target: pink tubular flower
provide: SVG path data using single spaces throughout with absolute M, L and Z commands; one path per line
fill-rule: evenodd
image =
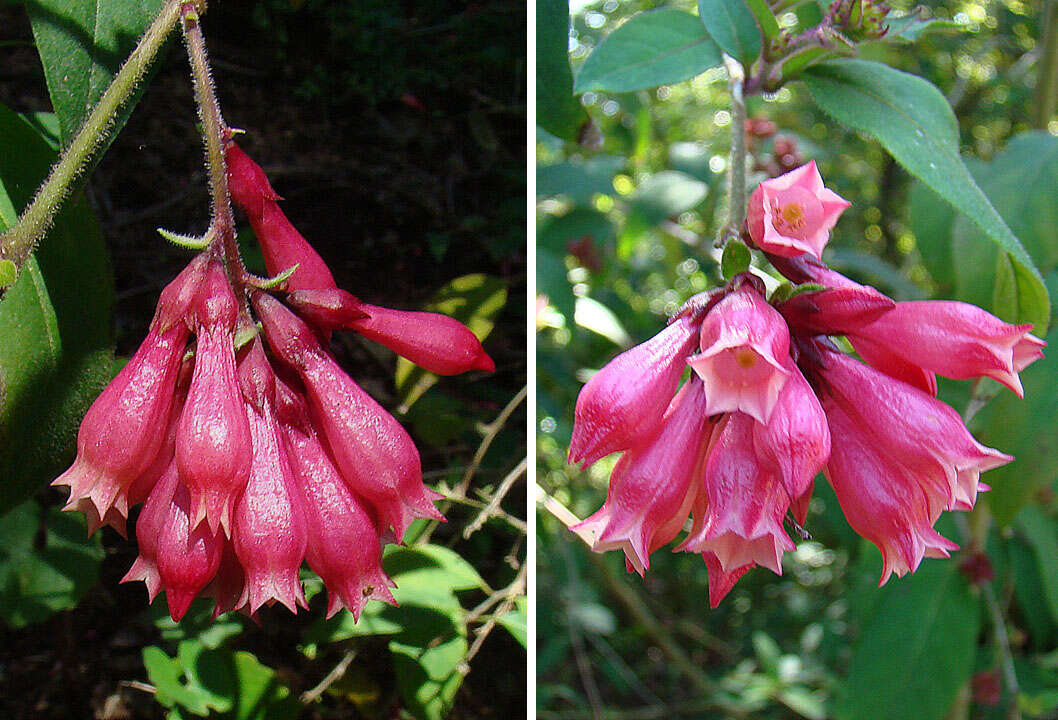
M 921 486 L 911 475 L 913 471 L 901 463 L 899 457 L 884 455 L 876 448 L 874 438 L 863 433 L 861 426 L 846 413 L 840 404 L 825 399 L 824 403 L 833 438 L 833 448 L 825 473 L 849 523 L 856 532 L 878 546 L 883 556 L 883 568 L 879 584 L 883 585 L 894 572 L 898 577 L 917 569 L 923 557 L 947 557 L 959 547 L 932 529 L 937 516 L 930 514 L 927 501 Z
M 952 301 L 912 301 L 900 303 L 869 325 L 857 331 L 851 340 L 858 351 L 865 340 L 884 349 L 908 363 L 953 379 L 989 377 L 1005 385 L 1022 398 L 1023 390 L 1017 373 L 1042 356 L 1042 350 L 1046 343 L 1030 334 L 1033 325 L 1012 325 L 973 305 Z
M 368 512 L 343 481 L 315 435 L 302 433 L 291 427 L 285 427 L 284 433 L 297 484 L 305 499 L 305 517 L 308 530 L 306 557 L 310 567 L 320 576 L 328 590 L 327 618 L 344 608 L 352 612 L 355 622 L 368 600 L 376 600 L 396 604 L 389 588 L 396 586 L 381 568 L 381 549 L 378 532 Z
M 809 163 L 773 179 L 762 182 L 753 192 L 748 203 L 747 224 L 751 238 L 758 248 L 766 252 L 782 256 L 793 257 L 807 253 L 818 259 L 829 239 L 829 233 L 849 203 L 824 186 L 814 161 Z
M 342 328 L 349 329 L 385 346 L 426 370 L 441 375 L 454 375 L 472 370 L 495 371 L 495 364 L 485 352 L 476 336 L 458 320 L 439 313 L 395 310 L 363 303 L 346 291 L 339 289 L 294 291 L 289 297 L 290 304 L 309 322 L 327 330 Z
M 703 552 L 702 556 L 707 568 L 709 592 L 709 603 L 711 608 L 715 609 L 742 577 L 755 566 L 751 564 L 747 564 L 730 571 L 725 571 L 717 555 L 712 552 Z
M 788 361 L 789 377 L 783 388 L 767 425 L 754 422 L 752 432 L 752 443 L 758 461 L 776 471 L 792 503 L 799 503 L 803 498 L 805 507 L 799 504 L 795 512 L 799 522 L 804 522 L 807 500 L 811 493 L 813 480 L 825 463 L 831 451 L 831 439 L 824 412 L 812 389 L 792 361 Z
M 872 438 L 881 453 L 898 461 L 920 485 L 924 502 L 923 515 L 934 518 L 942 510 L 971 509 L 978 493 L 980 472 L 1009 463 L 1013 457 L 979 444 L 969 433 L 958 414 L 951 407 L 920 390 L 897 380 L 838 352 L 827 351 L 821 373 L 834 404 L 828 406 L 828 417 L 835 404 L 863 435 Z
M 232 507 L 248 478 L 252 454 L 250 431 L 242 406 L 236 374 L 234 340 L 237 306 L 235 297 L 219 262 L 213 262 L 195 305 L 197 345 L 194 371 L 184 411 L 178 423 L 175 442 L 175 456 L 181 479 L 190 492 L 193 525 L 206 519 L 212 531 L 220 527 L 229 535 Z
M 754 420 L 744 413 L 736 412 L 727 416 L 714 431 L 712 446 L 705 464 L 699 495 L 702 501 L 695 508 L 694 528 L 678 549 L 698 553 L 714 553 L 724 573 L 732 573 L 751 563 L 762 565 L 781 575 L 781 557 L 784 552 L 796 549 L 781 525 L 791 500 L 777 470 L 760 461 L 753 447 Z
M 341 370 L 332 358 L 323 352 L 311 330 L 299 318 L 268 295 L 258 293 L 254 298 L 255 307 L 262 321 L 269 346 L 278 357 L 298 372 L 305 387 L 313 424 L 320 429 L 343 477 L 353 491 L 371 502 L 378 511 L 384 524 L 392 526 L 399 541 L 411 522 L 417 518 L 443 519 L 431 502 L 440 496 L 423 485 L 418 451 L 402 426 Z
M 650 437 L 657 429 L 677 387 L 688 357 L 697 341 L 697 324 L 692 317 L 683 316 L 676 319 L 663 331 L 649 340 L 617 356 L 595 374 L 581 390 L 576 403 L 574 431 L 570 446 L 569 459 L 571 463 L 582 463 L 586 467 L 609 454 L 632 447 Z
M 808 334 L 845 334 L 858 331 L 883 317 L 897 305 L 893 300 L 869 286 L 851 285 L 846 287 L 830 288 L 813 292 L 801 292 L 776 307 L 793 331 Z
M 136 523 L 136 533 L 139 549 L 139 555 L 121 582 L 143 581 L 147 587 L 149 599 L 152 603 L 161 588 L 161 580 L 157 565 L 158 539 L 163 531 L 168 517 L 168 511 L 179 480 L 176 464 L 171 462 L 150 493 Z
M 693 474 L 708 444 L 710 423 L 704 409 L 703 384 L 693 376 L 674 398 L 657 434 L 624 453 L 613 470 L 608 496 L 602 508 L 573 529 L 587 529 L 595 533 L 594 552 L 622 549 L 632 566 L 642 575 L 649 566 L 649 553 L 673 539 L 689 515 Z
M 782 318 L 749 282 L 745 282 L 726 295 L 709 311 L 701 325 L 701 353 L 690 358 L 688 362 L 705 384 L 708 414 L 739 411 L 746 413 L 761 423 L 767 423 L 780 392 L 790 373 L 785 364 L 789 351 L 789 332 Z
M 235 553 L 245 572 L 245 584 L 237 606 L 245 606 L 254 614 L 263 604 L 278 601 L 294 613 L 297 605 L 307 607 L 299 577 L 299 568 L 304 557 L 308 539 L 303 500 L 294 480 L 286 448 L 282 443 L 274 415 L 275 397 L 275 381 L 259 342 L 255 342 L 240 368 L 241 385 L 247 401 L 244 406 L 252 438 L 253 459 L 246 487 L 234 509 L 232 541 Z
M 221 533 L 211 531 L 205 522 L 193 528 L 190 521 L 190 496 L 185 486 L 177 480 L 173 494 L 169 498 L 168 507 L 156 543 L 156 565 L 167 600 L 172 620 L 179 622 L 196 596 L 213 578 L 219 566 L 224 539 Z

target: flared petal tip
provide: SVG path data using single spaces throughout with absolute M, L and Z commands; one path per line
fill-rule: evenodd
M 492 358 L 486 353 L 483 350 L 474 360 L 469 369 L 491 373 L 495 372 L 496 366 Z

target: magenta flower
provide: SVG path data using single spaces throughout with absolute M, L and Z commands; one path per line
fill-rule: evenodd
M 619 355 L 593 376 L 581 391 L 576 403 L 574 428 L 569 453 L 570 463 L 582 463 L 586 467 L 609 454 L 632 447 L 653 434 L 657 429 L 677 387 L 688 357 L 699 340 L 698 324 L 692 316 L 683 316 L 675 319 L 667 328 L 650 340 Z
M 807 253 L 819 259 L 829 239 L 829 233 L 849 203 L 825 187 L 814 162 L 806 164 L 778 177 L 762 182 L 754 191 L 749 199 L 747 211 L 747 224 L 751 238 L 758 248 L 766 252 L 787 257 L 794 257 Z
M 175 456 L 181 479 L 190 493 L 193 525 L 206 519 L 212 531 L 222 528 L 230 536 L 231 516 L 234 504 L 247 481 L 253 454 L 249 426 L 243 409 L 236 373 L 234 338 L 238 304 L 220 262 L 212 262 L 195 304 L 195 314 L 197 345 L 195 365 L 187 400 L 176 431 Z
M 710 415 L 741 410 L 763 424 L 767 422 L 789 374 L 786 363 L 789 352 L 789 331 L 781 316 L 750 282 L 745 282 L 726 295 L 707 314 L 701 326 L 700 344 L 701 352 L 687 361 L 705 385 L 706 410 Z
M 575 528 L 594 532 L 593 550 L 600 552 L 615 549 L 623 550 L 629 563 L 642 575 L 649 566 L 649 553 L 672 540 L 681 529 L 690 512 L 694 472 L 708 445 L 710 423 L 704 409 L 703 384 L 692 377 L 672 400 L 659 431 L 622 455 L 613 471 L 607 500 L 601 509 Z M 667 478 L 666 482 L 657 482 L 658 477 Z
M 444 519 L 432 503 L 441 496 L 423 485 L 419 455 L 408 433 L 343 371 L 322 342 L 335 329 L 350 329 L 379 341 L 430 370 L 444 374 L 495 367 L 474 334 L 453 319 L 430 313 L 396 311 L 365 304 L 336 287 L 326 265 L 283 215 L 276 194 L 258 166 L 232 145 L 228 151 L 232 195 L 258 231 L 269 267 L 278 272 L 299 265 L 287 285 L 287 300 L 302 316 L 256 288 L 274 286 L 224 263 L 219 247 L 209 246 L 163 291 L 147 340 L 91 408 L 80 430 L 77 460 L 55 483 L 72 488 L 67 508 L 86 512 L 90 532 L 108 524 L 123 533 L 129 507 L 145 502 L 136 524 L 139 554 L 123 581 L 143 580 L 151 601 L 164 590 L 173 619 L 179 621 L 197 595 L 214 600 L 214 615 L 235 610 L 254 616 L 263 605 L 282 604 L 293 612 L 307 605 L 299 574 L 304 560 L 318 573 L 328 591 L 328 617 L 344 607 L 357 618 L 369 600 L 395 602 L 381 562 L 383 543 L 399 541 L 414 518 Z M 252 295 L 268 346 L 255 336 L 255 321 L 247 301 Z
M 583 387 L 576 408 L 569 461 L 590 463 L 611 452 L 625 451 L 614 468 L 606 504 L 575 529 L 594 532 L 593 550 L 623 549 L 629 569 L 643 573 L 649 566 L 649 554 L 678 537 L 690 516 L 692 526 L 675 550 L 701 554 L 709 574 L 710 604 L 715 607 L 745 573 L 759 564 L 781 575 L 783 554 L 796 548 L 783 523 L 803 534 L 816 475 L 823 469 L 852 528 L 882 549 L 882 581 L 914 571 L 925 557 L 946 557 L 958 547 L 933 529 L 942 512 L 971 510 L 982 490 L 981 473 L 1014 459 L 975 440 L 956 411 L 936 398 L 936 373 L 957 379 L 990 377 L 1023 394 L 1018 373 L 1042 355 L 1043 341 L 1029 334 L 1032 326 L 1007 324 L 977 307 L 957 302 L 897 302 L 828 268 L 818 257 L 834 221 L 847 204 L 824 189 L 812 164 L 764 185 L 755 194 L 759 215 L 749 217 L 751 235 L 778 271 L 798 286 L 767 301 L 761 281 L 743 272 L 724 286 L 690 299 L 665 331 L 613 359 Z M 806 220 L 803 234 L 776 239 L 781 222 L 795 216 Z M 827 335 L 846 337 L 863 361 L 843 352 Z M 684 359 L 694 372 L 673 400 Z M 695 339 L 702 352 L 690 355 Z

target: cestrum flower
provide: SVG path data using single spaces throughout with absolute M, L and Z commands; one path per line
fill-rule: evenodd
M 796 548 L 783 522 L 802 533 L 816 476 L 823 471 L 853 529 L 882 549 L 883 563 L 880 583 L 916 570 L 924 557 L 946 557 L 959 547 L 933 529 L 942 512 L 972 510 L 979 492 L 989 489 L 980 480 L 981 473 L 1012 461 L 1012 457 L 975 441 L 957 412 L 936 398 L 936 374 L 956 379 L 993 378 L 1022 396 L 1019 372 L 1041 356 L 1045 342 L 1031 335 L 1032 325 L 1010 325 L 974 305 L 947 301 L 897 302 L 828 268 L 819 258 L 835 220 L 848 203 L 824 188 L 812 163 L 758 187 L 748 220 L 750 237 L 792 285 L 766 299 L 760 280 L 742 272 L 722 287 L 692 298 L 657 336 L 621 354 L 591 377 L 577 401 L 569 461 L 590 464 L 613 452 L 624 451 L 613 470 L 606 504 L 575 529 L 592 533 L 594 551 L 623 550 L 630 570 L 646 572 L 650 554 L 689 529 L 675 549 L 702 555 L 709 575 L 710 604 L 715 607 L 745 573 L 759 564 L 781 575 L 783 554 Z M 846 337 L 860 358 L 842 351 L 836 337 Z
M 807 253 L 818 259 L 829 239 L 829 234 L 841 214 L 851 204 L 830 190 L 826 188 L 813 160 L 809 163 L 773 179 L 762 182 L 750 196 L 747 209 L 747 224 L 750 236 L 757 247 L 765 252 L 787 257 L 794 257 Z
M 77 456 L 71 468 L 52 483 L 71 488 L 67 509 L 85 512 L 91 532 L 106 524 L 123 533 L 130 508 L 144 502 L 135 527 L 140 553 L 123 581 L 143 580 L 152 601 L 164 589 L 172 618 L 179 621 L 197 595 L 213 598 L 216 614 L 236 610 L 253 615 L 263 606 L 280 603 L 293 612 L 307 605 L 299 574 L 303 560 L 318 573 L 328 591 L 328 616 L 346 607 L 357 618 L 368 600 L 395 602 L 380 558 L 384 541 L 400 541 L 415 518 L 444 519 L 432 503 L 440 496 L 423 485 L 419 454 L 406 430 L 345 373 L 331 355 L 326 342 L 334 330 L 352 330 L 385 345 L 428 370 L 446 375 L 495 367 L 472 332 L 452 318 L 432 313 L 393 310 L 367 304 L 337 287 L 328 266 L 283 213 L 262 169 L 232 143 L 226 154 L 232 199 L 251 221 L 272 275 L 287 273 L 286 284 L 254 278 L 225 258 L 220 242 L 211 242 L 163 292 L 147 337 L 135 355 L 92 405 L 79 430 Z M 251 306 L 264 326 L 263 340 L 257 332 Z M 271 294 L 281 287 L 289 307 Z

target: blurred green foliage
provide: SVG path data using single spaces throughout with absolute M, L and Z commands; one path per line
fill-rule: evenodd
M 1058 609 L 1044 600 L 1053 594 L 1058 475 L 1052 459 L 1058 446 L 1058 366 L 1053 353 L 1023 373 L 1025 401 L 1004 390 L 977 414 L 970 427 L 983 443 L 1016 454 L 1020 460 L 983 478 L 994 487 L 968 519 L 970 530 L 981 535 L 995 578 L 990 584 L 1008 634 L 1022 695 L 987 690 L 1004 686 L 993 621 L 982 589 L 959 570 L 977 556 L 965 549 L 948 561 L 926 560 L 919 572 L 877 588 L 881 554 L 849 529 L 830 487 L 819 477 L 806 526 L 811 536 L 785 557 L 782 578 L 758 568 L 744 577 L 716 611 L 708 609 L 706 568 L 698 557 L 657 551 L 645 578 L 626 573 L 619 553 L 597 556 L 550 514 L 538 511 L 539 587 L 553 589 L 538 598 L 538 709 L 541 718 L 751 717 L 756 718 L 1001 718 L 1013 703 L 1024 717 L 1053 717 L 1058 710 Z M 576 132 L 559 137 L 537 128 L 537 203 L 538 483 L 581 519 L 601 506 L 614 457 L 583 471 L 565 464 L 576 395 L 589 376 L 622 350 L 655 334 L 686 298 L 721 283 L 720 255 L 712 248 L 725 208 L 725 174 L 731 121 L 724 70 L 715 67 L 686 82 L 626 93 L 585 92 L 579 97 L 589 116 Z M 1051 290 L 1058 286 L 1054 260 L 1058 245 L 1051 218 L 1058 201 L 1051 153 L 1058 152 L 1058 117 L 1034 130 L 1035 82 L 1041 56 L 1041 4 L 1009 0 L 932 1 L 911 18 L 915 2 L 895 0 L 889 40 L 859 45 L 857 56 L 923 77 L 940 88 L 959 121 L 959 150 L 981 188 L 1025 247 Z M 819 110 L 802 82 L 791 82 L 773 94 L 748 98 L 748 116 L 775 122 L 777 132 L 749 135 L 753 183 L 813 158 L 830 188 L 853 203 L 841 218 L 824 259 L 834 268 L 900 299 L 966 299 L 1005 315 L 995 248 L 968 220 L 907 174 L 878 143 L 836 124 Z M 637 13 L 658 8 L 696 12 L 694 1 L 571 2 L 568 52 L 574 78 L 594 47 Z M 827 2 L 771 2 L 782 28 L 806 28 L 818 22 Z M 969 383 L 942 382 L 941 397 L 962 411 L 969 398 Z M 938 529 L 965 546 L 964 529 L 944 518 Z

